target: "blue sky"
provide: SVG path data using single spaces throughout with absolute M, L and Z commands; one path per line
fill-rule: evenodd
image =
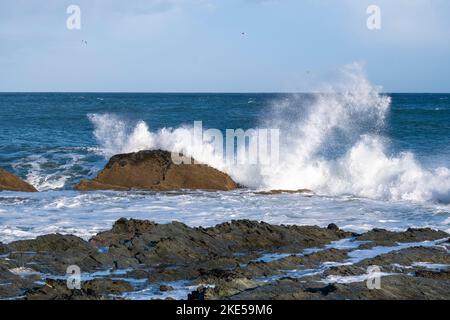
M 390 92 L 450 92 L 450 1 L 445 0 L 165 0 L 0 0 L 0 91 L 128 91 L 151 92 L 243 92 L 313 91 L 320 83 L 328 81 L 336 70 L 344 65 L 355 62 L 364 63 L 369 80 Z M 381 8 L 382 30 L 371 31 L 366 28 L 366 8 L 374 3 Z M 66 29 L 67 8 L 71 3 L 81 7 L 81 30 Z M 88 44 L 82 45 L 81 40 L 86 40 Z

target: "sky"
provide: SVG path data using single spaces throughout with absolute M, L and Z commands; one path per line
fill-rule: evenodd
M 0 92 L 34 91 L 57 92 L 299 92 L 314 91 L 321 83 L 329 81 L 337 70 L 345 65 L 356 62 L 363 64 L 369 80 L 387 92 L 450 92 L 450 0 L 183 0 L 0 0 Z M 81 30 L 69 30 L 66 25 L 68 5 L 79 5 L 81 12 Z M 381 30 L 368 30 L 366 22 L 369 16 L 366 11 L 369 5 L 378 5 L 381 15 Z

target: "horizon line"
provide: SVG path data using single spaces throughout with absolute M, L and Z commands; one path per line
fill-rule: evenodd
M 331 92 L 309 91 L 311 92 L 301 91 L 296 92 L 294 91 L 1 91 L 0 89 L 0 94 L 72 94 L 76 93 L 95 94 L 320 94 L 329 93 Z M 380 94 L 450 94 L 450 92 L 438 92 L 402 91 L 404 92 L 398 91 L 397 92 L 391 91 L 384 91 Z

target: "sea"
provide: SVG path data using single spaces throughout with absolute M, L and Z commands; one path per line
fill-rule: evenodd
M 0 241 L 6 243 L 50 233 L 74 234 L 87 239 L 98 232 L 109 228 L 120 217 L 152 220 L 159 223 L 179 221 L 191 226 L 210 226 L 235 219 L 248 219 L 280 224 L 316 225 L 323 226 L 333 223 L 346 230 L 363 232 L 376 227 L 392 230 L 404 230 L 410 227 L 430 227 L 450 232 L 450 93 L 386 93 L 363 78 L 325 92 L 311 93 L 17 93 L 0 93 L 0 167 L 19 176 L 36 187 L 39 193 L 0 192 Z M 226 192 L 177 190 L 169 192 L 135 191 L 106 191 L 80 192 L 72 189 L 81 179 L 93 179 L 112 155 L 146 149 L 187 150 L 196 159 L 226 172 L 245 188 Z M 226 129 L 241 129 L 270 128 L 279 130 L 279 158 L 276 164 L 230 164 L 211 153 L 210 141 L 201 141 L 205 148 L 195 149 L 186 145 L 186 138 L 192 134 L 195 121 L 202 121 L 203 129 L 217 129 L 225 133 Z M 259 191 L 310 189 L 307 193 L 266 194 Z

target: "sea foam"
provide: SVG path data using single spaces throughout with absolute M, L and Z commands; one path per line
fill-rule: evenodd
M 278 189 L 293 190 L 306 188 L 322 195 L 350 195 L 372 199 L 443 203 L 450 204 L 450 170 L 445 167 L 426 168 L 418 161 L 412 152 L 388 153 L 389 139 L 382 134 L 390 107 L 390 97 L 381 93 L 381 88 L 373 85 L 368 81 L 360 65 L 353 64 L 343 68 L 338 83 L 324 85 L 321 92 L 308 97 L 292 94 L 289 98 L 273 102 L 271 112 L 261 115 L 261 126 L 280 129 L 280 161 L 273 165 L 231 165 L 215 154 L 213 146 L 209 142 L 201 141 L 192 142 L 193 128 L 188 126 L 176 128 L 167 128 L 151 131 L 146 123 L 142 121 L 132 124 L 113 114 L 89 114 L 89 118 L 94 125 L 94 134 L 99 146 L 100 152 L 106 157 L 119 153 L 161 148 L 166 150 L 186 153 L 198 160 L 230 174 L 235 181 L 254 189 Z

